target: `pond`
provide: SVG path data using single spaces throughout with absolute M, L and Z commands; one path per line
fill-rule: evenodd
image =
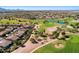
M 62 22 L 57 22 L 60 24 L 64 24 L 64 22 L 60 21 Z
M 54 19 L 52 20 L 53 19 L 48 19 L 47 22 L 55 22 L 60 24 L 64 24 L 64 22 L 62 21 L 56 22 L 58 21 Z

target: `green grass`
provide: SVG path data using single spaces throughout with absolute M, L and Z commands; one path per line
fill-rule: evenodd
M 12 23 L 16 24 L 19 22 L 16 20 L 0 20 L 0 24 L 14 24 Z
M 43 47 L 38 49 L 38 50 L 35 51 L 35 53 L 79 53 L 79 36 L 77 35 L 71 35 L 70 40 L 69 41 L 65 41 L 65 47 L 60 49 L 55 48 L 52 44 L 52 43 L 49 44 Z
M 53 22 L 47 22 L 49 23 L 45 23 L 46 28 L 47 27 L 51 27 L 55 25 Z
M 54 45 L 51 44 L 49 44 L 35 51 L 34 53 L 51 53 L 57 50 L 52 46 Z
M 72 43 L 79 43 L 79 35 L 71 35 L 70 40 Z
M 65 48 L 57 52 L 64 53 L 79 53 L 79 43 L 77 43 L 67 42 Z
M 6 19 L 4 20 L 0 20 L 0 24 L 24 24 L 26 22 L 20 22 L 17 20 L 10 20 Z
M 41 48 L 40 48 L 33 53 L 52 53 L 60 51 L 62 49 L 58 49 L 53 46 L 55 45 L 51 43 L 47 45 Z M 65 46 L 65 42 L 61 40 L 62 41 L 58 41 L 59 43 L 63 43 Z

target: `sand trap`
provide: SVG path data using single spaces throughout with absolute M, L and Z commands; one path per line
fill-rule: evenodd
M 64 44 L 55 44 L 54 47 L 57 48 L 64 48 Z

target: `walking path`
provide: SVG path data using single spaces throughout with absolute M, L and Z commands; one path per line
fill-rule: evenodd
M 29 53 L 32 53 L 38 49 L 44 46 L 53 42 L 57 40 L 58 39 L 53 39 L 55 40 L 52 40 L 36 48 Z

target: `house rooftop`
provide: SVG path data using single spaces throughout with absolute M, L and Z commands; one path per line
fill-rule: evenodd
M 11 31 L 12 30 L 14 29 L 10 27 L 8 28 L 7 28 L 4 30 L 0 32 L 0 36 L 1 36 Z
M 9 46 L 12 42 L 13 41 L 5 40 L 6 39 L 0 41 L 0 45 L 1 47 L 5 47 Z
M 9 40 L 13 40 L 12 41 L 19 39 L 19 37 L 23 35 L 26 29 L 19 29 L 18 31 L 12 34 L 5 39 Z

